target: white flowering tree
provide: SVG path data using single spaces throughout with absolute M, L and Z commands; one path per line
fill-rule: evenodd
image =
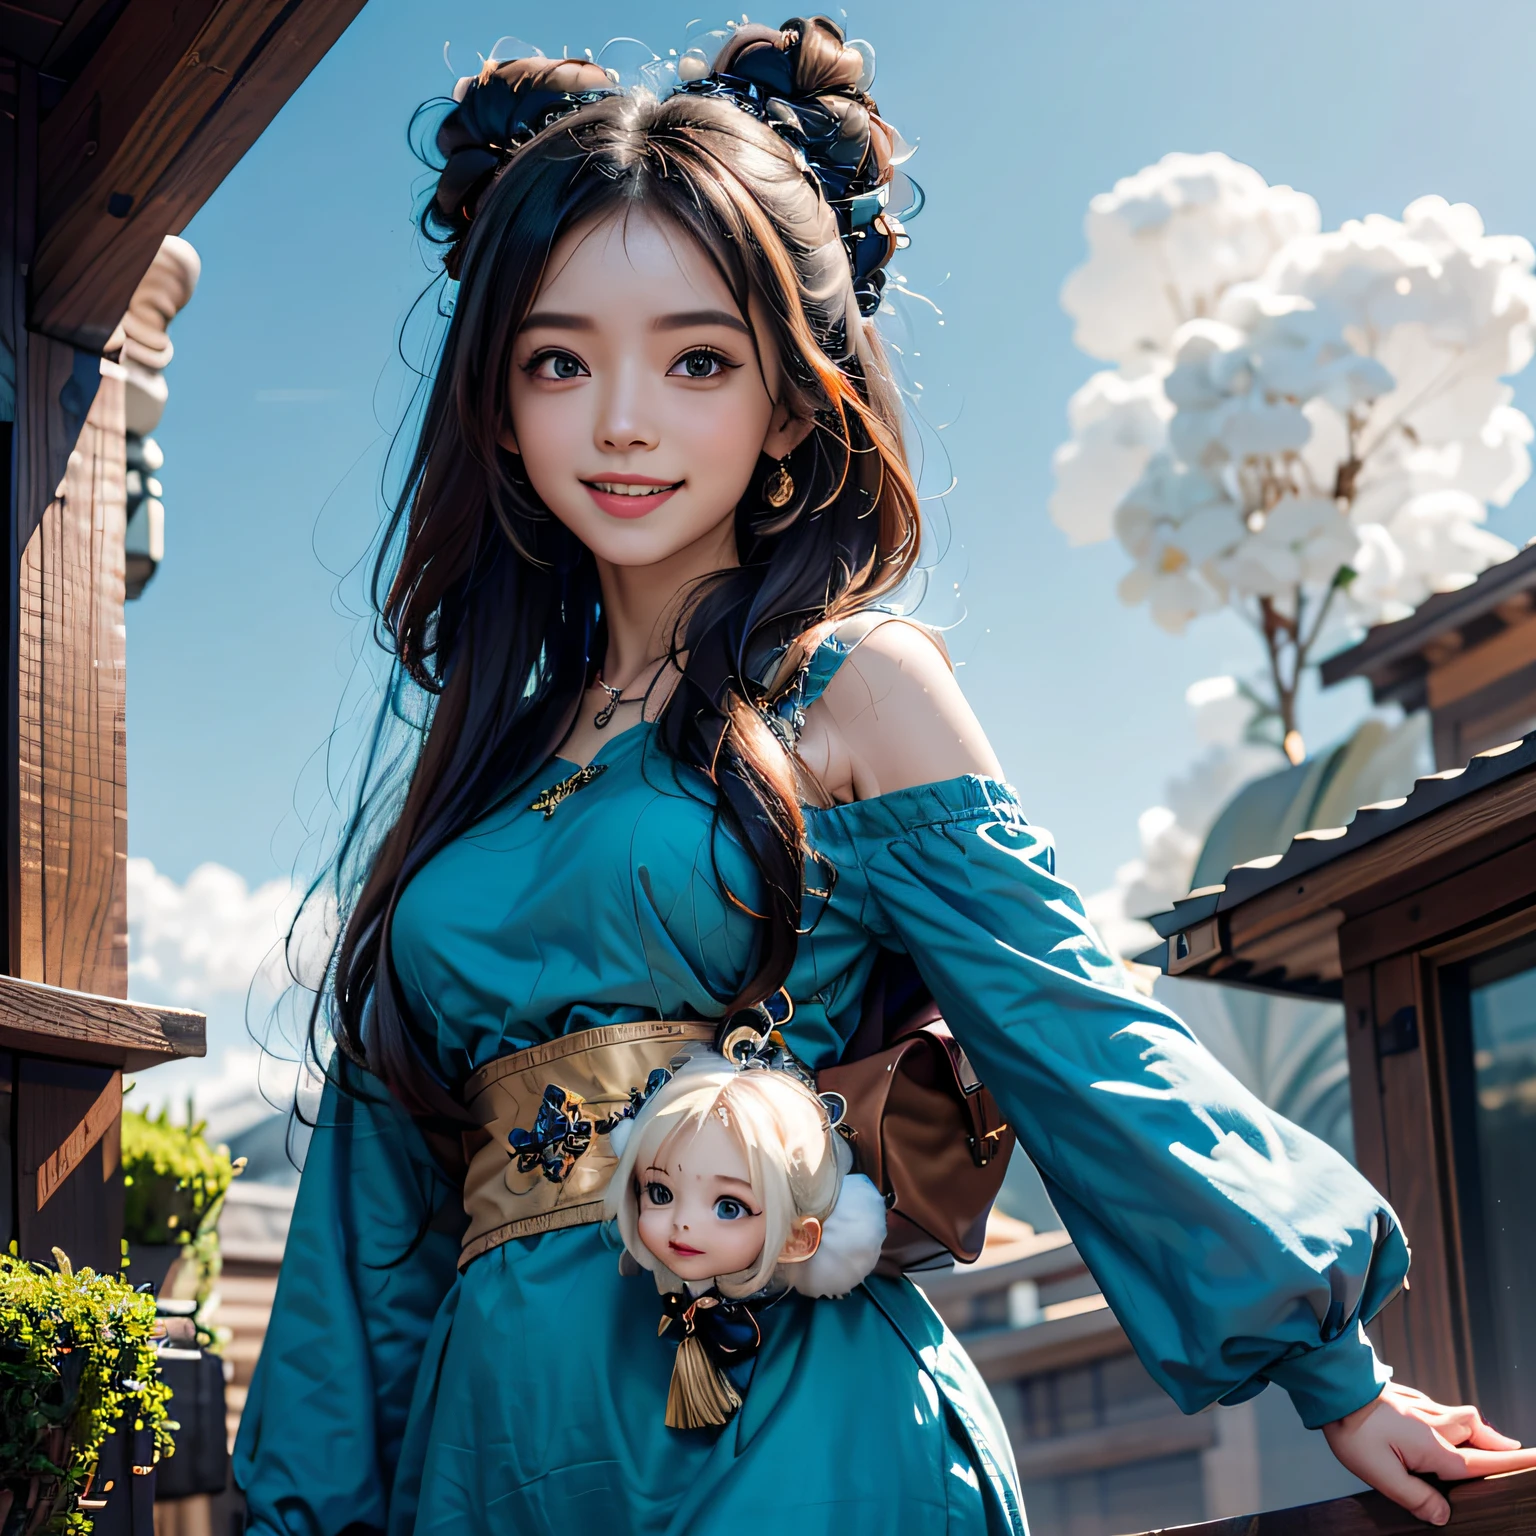
M 1126 603 L 1146 603 L 1159 626 L 1180 633 L 1190 619 L 1228 605 L 1251 621 L 1266 651 L 1268 678 L 1254 692 L 1262 720 L 1294 762 L 1304 755 L 1296 707 L 1301 676 L 1331 625 L 1368 624 L 1404 615 L 1433 592 L 1455 589 L 1515 550 L 1484 527 L 1488 505 L 1503 506 L 1530 474 L 1531 422 L 1513 406 L 1508 377 L 1528 365 L 1536 336 L 1536 283 L 1531 245 L 1521 237 L 1487 235 L 1476 209 L 1429 196 L 1411 203 L 1400 220 L 1374 215 L 1324 234 L 1314 200 L 1220 154 L 1170 155 L 1093 199 L 1085 224 L 1090 258 L 1068 278 L 1062 297 L 1081 349 L 1113 366 L 1092 376 L 1069 402 L 1071 438 L 1056 451 L 1052 517 L 1075 544 L 1118 538 L 1134 562 L 1119 588 Z

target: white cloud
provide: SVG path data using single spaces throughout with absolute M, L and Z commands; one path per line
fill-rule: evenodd
M 148 858 L 130 858 L 127 867 L 131 988 L 137 996 L 205 1008 L 217 993 L 246 993 L 256 979 L 274 990 L 282 984 L 282 942 L 297 911 L 303 891 L 290 880 L 270 880 L 252 890 L 238 873 L 214 862 L 200 865 L 182 885 L 158 871 Z
M 292 992 L 284 944 L 303 900 L 303 888 L 291 880 L 274 879 L 253 887 L 235 871 L 214 862 L 202 864 L 181 884 L 157 870 L 150 859 L 128 860 L 129 990 L 137 1000 L 193 1008 L 207 1015 L 207 1056 L 164 1064 L 137 1075 L 135 1102 L 151 1107 L 170 1102 L 178 1118 L 190 1098 L 216 1139 L 232 1140 L 291 1104 L 300 1076 L 298 1047 L 310 994 Z M 307 908 L 299 921 L 295 951 L 300 972 L 321 975 L 334 926 L 328 904 Z

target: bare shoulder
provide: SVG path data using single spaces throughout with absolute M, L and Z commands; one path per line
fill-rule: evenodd
M 935 636 L 912 623 L 895 621 L 881 623 L 848 656 L 819 700 L 808 711 L 801 755 L 832 801 L 856 800 L 971 773 L 1001 778 L 1001 767 Z

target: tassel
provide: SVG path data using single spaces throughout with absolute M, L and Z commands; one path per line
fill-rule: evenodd
M 698 1337 L 690 1333 L 678 1346 L 670 1385 L 665 1422 L 668 1428 L 685 1429 L 717 1427 L 724 1425 L 741 1405 L 742 1400 L 729 1381 L 712 1363 Z

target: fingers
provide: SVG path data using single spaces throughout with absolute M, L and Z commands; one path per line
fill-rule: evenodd
M 1402 1408 L 1431 1425 L 1442 1437 L 1453 1445 L 1466 1444 L 1485 1450 L 1509 1450 L 1521 1448 L 1519 1441 L 1503 1434 L 1487 1424 L 1474 1405 L 1446 1406 L 1413 1389 L 1392 1383 L 1387 1389 Z
M 1430 1472 L 1446 1480 L 1490 1476 L 1536 1468 L 1536 1447 L 1507 1450 L 1483 1450 L 1448 1446 L 1443 1444 L 1421 1459 L 1415 1459 L 1415 1470 Z
M 1381 1466 L 1371 1469 L 1377 1474 L 1368 1479 L 1382 1493 L 1421 1520 L 1434 1525 L 1446 1525 L 1450 1516 L 1450 1506 L 1444 1496 L 1423 1480 L 1414 1476 L 1393 1458 L 1388 1457 Z
M 1447 1407 L 1427 1400 L 1414 1406 L 1415 1415 L 1424 1419 L 1446 1440 L 1454 1445 L 1470 1442 L 1475 1445 L 1483 1445 L 1478 1436 L 1493 1433 L 1484 1423 L 1478 1410 L 1470 1405 Z M 1511 1443 L 1506 1441 L 1502 1444 L 1488 1444 L 1485 1448 L 1511 1448 Z
M 1521 1442 L 1498 1431 L 1479 1417 L 1475 1426 L 1466 1443 L 1475 1448 L 1486 1450 L 1513 1450 L 1521 1448 Z

